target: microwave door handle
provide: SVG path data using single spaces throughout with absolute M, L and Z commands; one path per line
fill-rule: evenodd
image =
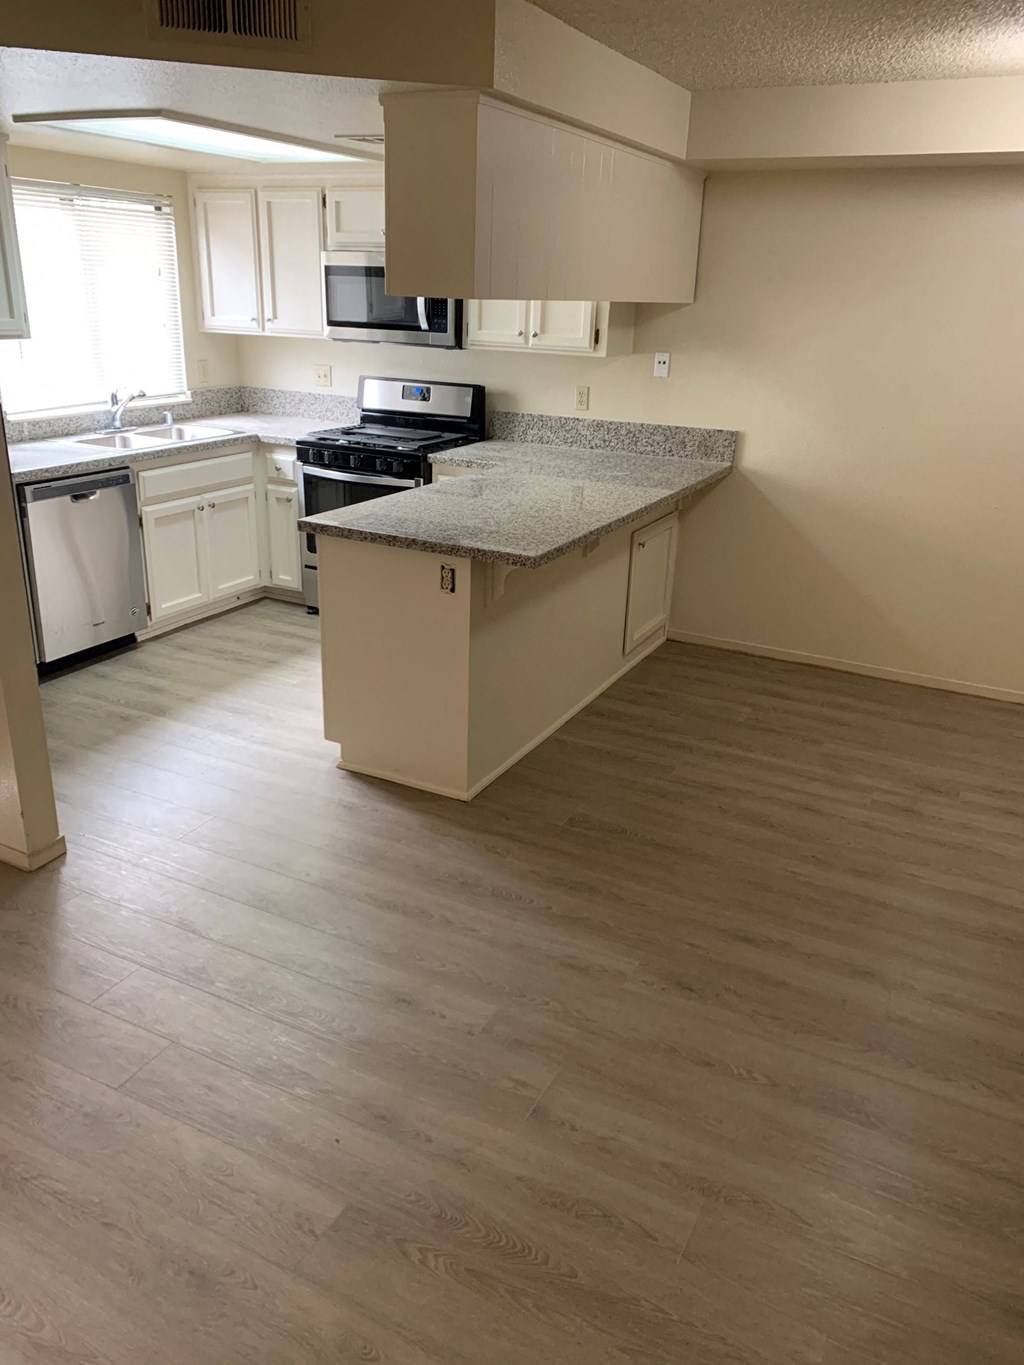
M 429 331 L 429 325 L 427 315 L 426 298 L 421 297 L 417 299 L 417 309 L 419 318 L 420 326 L 423 331 Z

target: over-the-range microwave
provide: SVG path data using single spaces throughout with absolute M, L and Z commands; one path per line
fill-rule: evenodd
M 388 295 L 385 289 L 384 252 L 333 251 L 322 254 L 326 334 L 334 340 L 405 344 L 457 349 L 462 343 L 462 300 Z

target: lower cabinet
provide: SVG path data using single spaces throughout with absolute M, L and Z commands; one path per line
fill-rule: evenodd
M 150 616 L 153 623 L 260 585 L 255 485 L 248 484 L 146 506 L 142 510 L 142 526 L 149 590 Z
M 295 485 L 268 483 L 266 492 L 268 516 L 269 581 L 272 586 L 293 591 L 301 591 L 300 539 L 297 527 L 297 490 Z
M 667 627 L 672 593 L 678 521 L 678 514 L 674 512 L 632 533 L 623 653 L 627 655 L 656 635 L 663 635 Z

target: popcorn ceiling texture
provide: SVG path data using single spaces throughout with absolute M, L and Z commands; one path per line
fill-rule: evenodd
M 1024 6 L 1020 0 L 830 0 L 766 0 L 600 0 L 533 0 L 538 6 L 604 44 L 691 90 L 749 87 L 857 83 L 999 75 L 1024 73 Z

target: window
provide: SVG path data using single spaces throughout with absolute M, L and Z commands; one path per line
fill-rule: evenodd
M 9 415 L 106 405 L 113 388 L 130 387 L 158 400 L 182 394 L 186 389 L 173 208 L 167 197 L 15 179 L 13 195 L 31 333 L 30 339 L 0 342 L 0 396 Z

